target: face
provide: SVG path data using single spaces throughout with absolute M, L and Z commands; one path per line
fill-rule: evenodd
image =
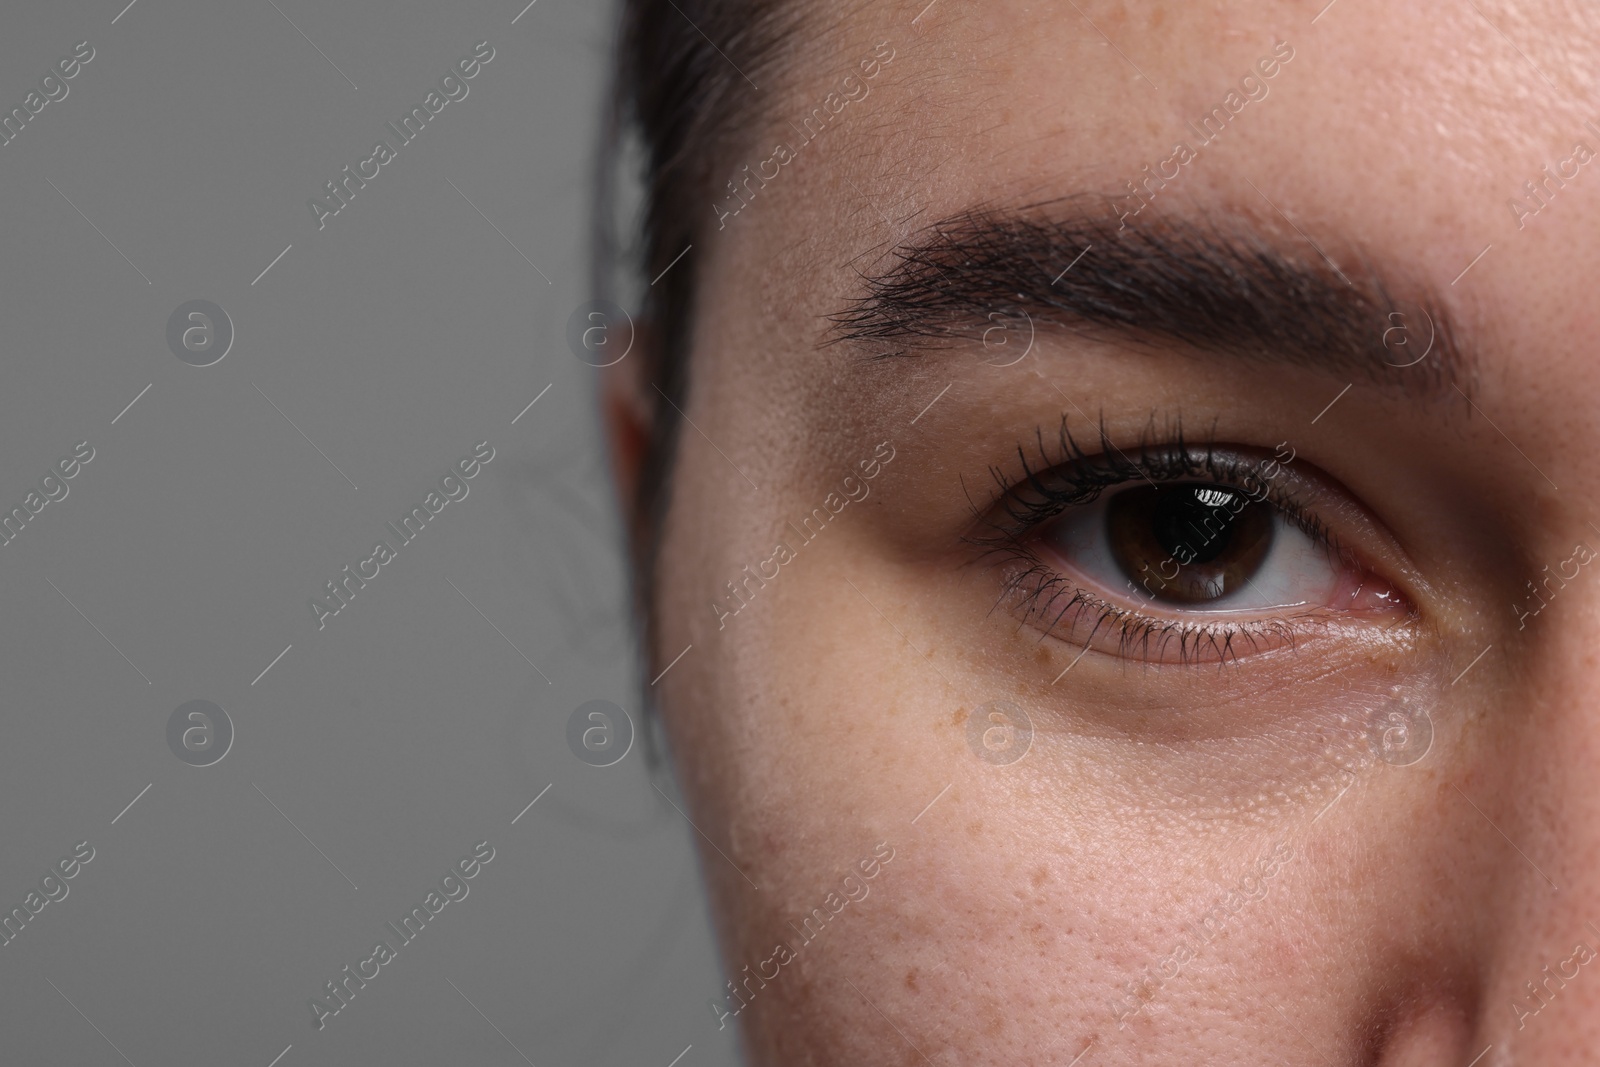
M 703 851 L 731 987 L 706 991 L 712 1028 L 739 1031 L 755 1063 L 1238 1064 L 1580 1064 L 1600 1042 L 1600 658 L 1600 468 L 1594 279 L 1600 275 L 1600 115 L 1588 77 L 1600 54 L 1595 17 L 1571 5 L 1369 4 L 1067 5 L 938 2 L 811 9 L 789 66 L 761 80 L 762 112 L 706 197 L 689 391 L 660 552 L 654 686 Z

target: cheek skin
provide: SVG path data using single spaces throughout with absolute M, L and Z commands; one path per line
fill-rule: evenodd
M 1355 783 L 1343 803 L 1381 825 L 1386 781 L 1358 731 L 1342 739 L 1346 767 L 1320 770 L 1301 737 L 1302 759 L 1279 759 L 1274 773 L 1297 792 L 1274 807 L 1248 803 L 1261 783 L 1261 757 L 1184 752 L 1196 739 L 1141 744 L 1174 751 L 1139 763 L 1123 735 L 1083 736 L 1055 697 L 1063 722 L 1036 715 L 1035 750 L 1017 764 L 996 767 L 974 758 L 966 742 L 966 713 L 993 680 L 959 662 L 970 641 L 912 621 L 936 616 L 943 589 L 889 588 L 871 578 L 883 567 L 864 540 L 841 529 L 838 543 L 815 546 L 719 635 L 702 635 L 694 668 L 675 675 L 670 722 L 675 749 L 696 751 L 698 766 L 717 768 L 716 781 L 694 801 L 697 813 L 711 812 L 727 857 L 707 854 L 730 975 L 765 959 L 873 842 L 886 841 L 896 850 L 864 901 L 852 903 L 750 1000 L 738 1019 L 753 1045 L 776 1058 L 819 1043 L 833 1054 L 873 1063 L 886 1053 L 882 1017 L 843 981 L 847 977 L 923 1049 L 1000 1062 L 1070 1061 L 1087 1043 L 1193 1041 L 1245 1040 L 1252 1014 L 1232 1008 L 1243 995 L 1265 1008 L 1297 970 L 1303 923 L 1355 940 L 1373 914 L 1409 906 L 1406 893 L 1370 900 L 1357 916 L 1324 897 L 1329 876 L 1368 886 L 1395 886 L 1393 856 L 1387 872 L 1353 864 L 1346 849 L 1304 844 L 1306 830 L 1344 786 Z M 1201 945 L 1174 977 L 1150 984 L 1168 957 L 1278 844 L 1296 850 L 1259 895 L 1225 914 L 1226 935 Z M 1306 723 L 1327 712 L 1340 690 L 1297 701 Z M 840 578 L 849 577 L 916 644 L 917 653 Z M 1239 683 L 1235 693 L 1264 702 L 1271 687 Z M 1352 999 L 1368 992 L 1345 976 Z M 761 886 L 753 890 L 728 859 Z

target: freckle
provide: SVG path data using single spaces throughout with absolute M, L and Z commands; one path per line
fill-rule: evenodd
M 905 987 L 912 992 L 918 992 L 918 986 L 915 968 L 907 971 L 904 980 Z
M 1032 877 L 1032 884 L 1036 887 L 1042 886 L 1048 879 L 1049 875 L 1048 868 L 1042 865 L 1034 871 Z
M 965 710 L 957 708 L 954 712 L 952 716 L 951 724 L 958 727 L 962 725 L 967 714 Z
M 976 837 L 981 835 L 983 827 L 983 823 L 981 819 L 972 822 L 967 828 L 969 836 Z
M 1052 658 L 1050 649 L 1041 643 L 1036 647 L 1035 658 L 1037 663 L 1042 666 L 1046 666 L 1050 664 Z

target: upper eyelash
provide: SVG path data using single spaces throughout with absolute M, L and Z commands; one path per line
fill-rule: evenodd
M 989 508 L 1000 505 L 1010 522 L 985 517 L 985 508 L 973 504 L 974 516 L 1001 538 L 1019 535 L 1073 506 L 1093 502 L 1103 490 L 1143 478 L 1153 484 L 1186 478 L 1208 477 L 1222 484 L 1240 484 L 1251 471 L 1249 464 L 1233 451 L 1219 451 L 1214 437 L 1208 437 L 1202 451 L 1193 450 L 1183 436 L 1181 417 L 1175 417 L 1165 431 L 1157 432 L 1153 413 L 1131 454 L 1113 443 L 1102 416 L 1097 428 L 1099 452 L 1088 453 L 1071 434 L 1067 418 L 1063 415 L 1054 444 L 1047 444 L 1042 426 L 1035 433 L 1036 462 L 1031 462 L 1026 445 L 1016 446 L 1022 475 L 1013 481 L 997 466 L 988 470 L 999 490 Z M 1272 487 L 1265 498 L 1291 522 L 1319 543 L 1338 549 L 1330 529 L 1290 491 Z M 989 544 L 993 541 L 969 536 L 968 543 Z
M 1187 665 L 1209 649 L 1220 665 L 1239 655 L 1235 642 L 1251 645 L 1268 637 L 1293 643 L 1294 632 L 1287 618 L 1224 624 L 1173 621 L 1155 618 L 1114 605 L 1074 583 L 1045 564 L 1025 543 L 1025 534 L 1069 508 L 1093 502 L 1105 489 L 1142 479 L 1155 483 L 1207 476 L 1222 484 L 1240 484 L 1251 466 L 1233 451 L 1219 451 L 1213 437 L 1197 452 L 1184 440 L 1180 417 L 1159 433 L 1153 413 L 1131 453 L 1113 444 L 1102 417 L 1098 427 L 1099 452 L 1089 453 L 1075 440 L 1063 415 L 1054 444 L 1048 444 L 1042 427 L 1035 432 L 1036 462 L 1030 460 L 1028 447 L 1018 444 L 1021 477 L 1011 481 L 999 467 L 989 471 L 1000 491 L 987 509 L 973 503 L 974 516 L 988 532 L 970 534 L 962 540 L 981 550 L 979 560 L 1000 566 L 1022 564 L 1008 576 L 995 607 L 1022 592 L 1023 622 L 1055 613 L 1042 635 L 1053 633 L 1067 613 L 1076 609 L 1074 621 L 1088 611 L 1100 612 L 1087 641 L 1109 624 L 1118 632 L 1119 653 L 1149 652 L 1154 638 L 1160 656 L 1176 641 L 1179 662 Z M 1334 555 L 1345 555 L 1325 523 L 1291 492 L 1270 484 L 1266 499 L 1290 522 Z

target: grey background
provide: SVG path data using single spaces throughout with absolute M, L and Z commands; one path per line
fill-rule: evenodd
M 439 2 L 317 4 L 307 0 L 76 0 L 10 6 L 0 21 L 0 111 L 16 107 L 57 59 L 87 38 L 96 56 L 0 155 L 0 234 L 5 356 L 0 365 L 0 509 L 13 507 L 57 459 L 87 438 L 96 456 L 0 555 L 6 700 L 0 778 L 0 911 L 17 906 L 56 860 L 87 838 L 97 855 L 0 955 L 0 1059 L 13 1063 L 443 1064 L 637 1064 L 688 1067 L 736 1062 L 731 1030 L 719 1032 L 705 1001 L 722 991 L 686 821 L 654 789 L 639 745 L 613 768 L 587 767 L 567 749 L 567 716 L 585 700 L 607 698 L 640 715 L 615 514 L 593 409 L 596 373 L 566 350 L 566 317 L 588 297 L 585 241 L 590 162 L 613 11 L 591 0 Z M 470 887 L 318 1033 L 307 1004 L 483 838 L 497 851 Z M 498 451 L 482 475 L 320 632 L 307 603 L 344 564 L 354 565 L 479 439 Z M 183 364 L 165 344 L 167 316 L 191 298 L 222 305 L 237 333 L 227 358 L 205 369 Z M 187 766 L 166 745 L 167 718 L 191 699 L 214 700 L 235 724 L 232 751 L 211 767 Z M 497 54 L 414 141 L 402 147 L 385 131 L 484 38 Z M 306 201 L 385 136 L 399 155 L 319 232 Z

